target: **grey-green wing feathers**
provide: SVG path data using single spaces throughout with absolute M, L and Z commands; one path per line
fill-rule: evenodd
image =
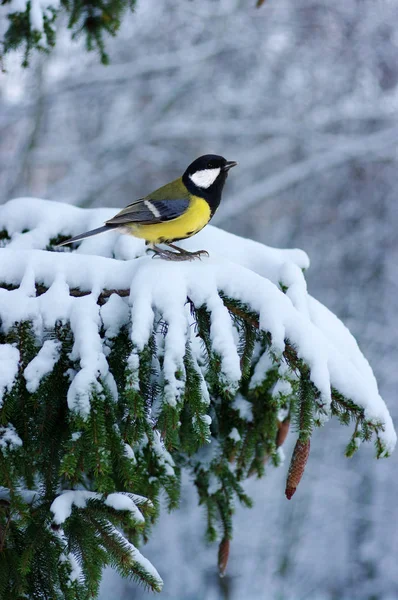
M 137 200 L 123 209 L 112 218 L 107 221 L 104 226 L 81 234 L 65 241 L 57 246 L 60 246 L 79 241 L 92 236 L 121 227 L 130 223 L 145 224 L 155 224 L 174 219 L 182 215 L 188 208 L 190 201 L 189 193 L 183 183 L 181 178 L 176 180 L 160 188 L 148 196 Z
M 188 208 L 190 200 L 188 191 L 182 182 L 181 177 L 157 190 L 146 197 L 138 200 L 129 205 L 112 218 L 105 223 L 108 225 L 116 225 L 121 226 L 130 223 L 154 224 L 174 219 L 182 215 Z

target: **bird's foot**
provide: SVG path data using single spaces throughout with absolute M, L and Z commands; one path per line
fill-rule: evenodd
M 194 260 L 197 258 L 201 259 L 202 256 L 208 257 L 209 255 L 207 251 L 203 250 L 191 252 L 170 244 L 170 245 L 175 251 L 166 250 L 158 247 L 154 245 L 148 249 L 155 253 L 152 258 L 160 258 L 164 260 L 175 261 L 189 261 Z
M 201 250 L 192 252 L 185 251 L 187 256 L 186 260 L 194 260 L 195 258 L 199 258 L 200 261 L 201 259 L 201 257 L 209 257 L 209 253 L 207 251 L 203 250 Z
M 164 260 L 173 261 L 177 261 L 186 260 L 186 257 L 184 255 L 180 255 L 179 253 L 167 250 L 160 249 L 154 248 L 149 248 L 149 250 L 153 252 L 153 254 L 152 258 L 159 258 Z

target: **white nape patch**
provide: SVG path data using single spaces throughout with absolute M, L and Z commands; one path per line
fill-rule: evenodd
M 157 219 L 161 217 L 161 215 L 159 211 L 151 201 L 147 200 L 145 200 L 144 203 L 147 207 Z
M 197 187 L 205 189 L 209 188 L 215 181 L 221 172 L 221 168 L 214 168 L 210 169 L 206 169 L 198 171 L 191 175 L 189 175 L 190 178 Z

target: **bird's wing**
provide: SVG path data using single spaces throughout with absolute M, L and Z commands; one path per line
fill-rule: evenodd
M 112 218 L 106 222 L 106 225 L 121 225 L 130 223 L 155 224 L 174 219 L 182 215 L 187 209 L 189 205 L 189 198 L 181 198 L 183 199 L 165 200 L 158 200 L 142 199 L 128 206 Z
M 152 194 L 144 198 L 138 200 L 129 205 L 118 213 L 112 218 L 106 222 L 106 225 L 122 225 L 130 223 L 155 224 L 174 219 L 182 215 L 187 209 L 190 203 L 189 194 L 185 187 L 181 185 L 181 180 L 177 180 L 157 190 Z

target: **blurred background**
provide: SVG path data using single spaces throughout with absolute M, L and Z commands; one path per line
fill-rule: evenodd
M 272 246 L 305 249 L 312 260 L 307 276 L 309 291 L 336 313 L 350 328 L 373 367 L 393 418 L 398 417 L 398 199 L 398 1 L 386 0 L 269 0 L 258 10 L 247 0 L 139 0 L 136 14 L 126 16 L 119 36 L 107 42 L 112 66 L 102 67 L 96 55 L 87 55 L 82 41 L 71 42 L 67 31 L 59 30 L 57 47 L 49 56 L 34 57 L 28 70 L 20 69 L 20 56 L 9 57 L 7 74 L 0 74 L 0 203 L 24 194 L 85 206 L 123 206 L 181 174 L 190 161 L 206 152 L 218 153 L 240 163 L 229 179 L 215 225 Z M 283 496 L 287 465 L 269 470 L 264 481 L 250 481 L 245 489 L 255 500 L 254 510 L 238 509 L 227 577 L 218 579 L 216 547 L 204 545 L 204 514 L 186 480 L 180 510 L 169 516 L 165 511 L 143 553 L 156 565 L 165 582 L 162 600 L 393 600 L 398 598 L 398 455 L 376 462 L 372 447 L 363 447 L 352 460 L 343 456 L 350 431 L 333 422 L 315 432 L 310 460 L 299 491 L 289 503 Z M 154 595 L 107 572 L 102 588 L 102 599 L 147 600 Z

